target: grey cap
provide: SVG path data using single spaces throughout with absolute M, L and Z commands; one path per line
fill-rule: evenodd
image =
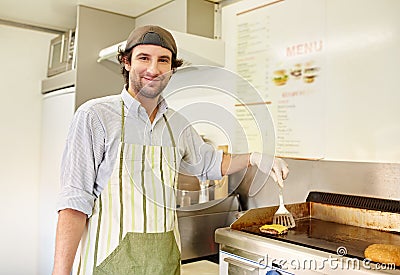
M 145 44 L 159 45 L 160 46 L 170 50 L 175 58 L 177 55 L 177 49 L 175 41 L 171 33 L 168 31 L 158 26 L 150 25 L 139 27 L 133 30 L 128 37 L 125 49 L 129 50 L 138 45 Z

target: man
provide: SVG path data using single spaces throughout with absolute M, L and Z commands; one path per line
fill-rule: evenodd
M 120 51 L 118 58 L 122 65 L 126 84 L 121 94 L 92 100 L 85 103 L 76 111 L 68 136 L 62 163 L 62 190 L 58 207 L 59 213 L 56 237 L 56 247 L 53 274 L 70 274 L 79 243 L 80 249 L 76 260 L 75 274 L 180 274 L 179 234 L 177 228 L 174 191 L 177 183 L 177 172 L 184 162 L 187 170 L 203 179 L 219 179 L 224 175 L 233 173 L 255 164 L 264 172 L 268 173 L 269 166 L 259 153 L 236 155 L 223 154 L 205 143 L 183 117 L 168 108 L 161 94 L 176 68 L 183 64 L 177 57 L 177 48 L 173 37 L 169 32 L 159 26 L 144 26 L 136 29 L 130 34 L 124 51 Z M 281 183 L 288 173 L 287 164 L 278 158 L 273 165 L 273 177 Z

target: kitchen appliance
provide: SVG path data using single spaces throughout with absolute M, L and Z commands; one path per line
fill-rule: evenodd
M 392 264 L 384 264 L 376 263 L 364 258 L 364 251 L 370 244 L 379 243 L 400 245 L 400 205 L 399 201 L 332 193 L 310 192 L 305 203 L 287 204 L 288 210 L 292 213 L 296 221 L 296 227 L 292 229 L 285 235 L 270 235 L 262 233 L 258 229 L 261 225 L 272 223 L 272 218 L 278 206 L 251 209 L 247 211 L 229 227 L 217 229 L 215 235 L 215 239 L 220 248 L 220 274 L 338 274 L 376 274 L 380 273 L 393 274 L 399 274 L 399 268 Z
M 75 67 L 75 44 L 76 46 L 75 39 L 75 30 L 69 30 L 69 31 L 59 35 L 51 40 L 50 44 L 49 55 L 47 76 L 49 77 L 72 69 Z
M 232 195 L 222 199 L 212 200 L 205 202 L 181 207 L 177 209 L 178 224 L 180 233 L 182 250 L 181 251 L 181 259 L 186 260 L 209 256 L 218 254 L 218 244 L 213 240 L 215 229 L 228 226 L 235 220 L 240 207 L 238 195 Z
M 61 160 L 69 127 L 72 120 L 75 108 L 75 87 L 71 86 L 50 90 L 53 87 L 57 87 L 62 84 L 53 85 L 49 84 L 47 80 L 42 82 L 42 90 L 43 96 L 42 105 L 41 160 L 40 180 L 38 192 L 39 194 L 39 211 L 38 215 L 39 225 L 39 248 L 38 252 L 39 256 L 39 274 L 51 274 L 53 265 L 56 227 L 58 216 L 56 209 L 57 197 L 60 190 L 60 173 Z

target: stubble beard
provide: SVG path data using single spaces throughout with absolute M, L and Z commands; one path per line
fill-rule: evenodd
M 161 95 L 162 92 L 167 85 L 169 81 L 169 77 L 166 75 L 162 75 L 157 77 L 154 81 L 149 82 L 148 84 L 144 84 L 139 76 L 137 76 L 137 79 L 133 81 L 133 85 L 134 89 L 138 96 L 142 96 L 149 99 L 153 99 L 156 98 Z
M 163 88 L 159 87 L 149 87 L 148 85 L 144 85 L 139 81 L 135 81 L 134 84 L 134 89 L 137 93 L 138 96 L 142 96 L 150 99 L 158 97 L 162 92 Z

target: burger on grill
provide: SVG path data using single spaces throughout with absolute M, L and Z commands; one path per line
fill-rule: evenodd
M 278 224 L 268 224 L 264 225 L 259 228 L 260 232 L 273 235 L 282 235 L 287 233 L 288 231 L 288 227 Z

